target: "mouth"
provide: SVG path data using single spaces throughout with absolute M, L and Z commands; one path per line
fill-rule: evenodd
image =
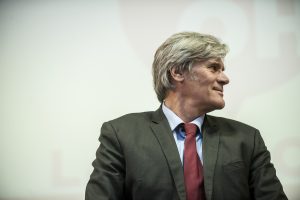
M 213 90 L 217 91 L 222 97 L 223 95 L 223 88 L 217 87 L 213 87 Z

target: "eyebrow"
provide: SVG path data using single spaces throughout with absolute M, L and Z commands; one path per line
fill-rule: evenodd
M 209 61 L 210 66 L 211 65 L 215 65 L 220 66 L 218 67 L 222 69 L 222 71 L 225 71 L 225 67 L 224 63 L 221 64 L 220 62 L 216 61 Z

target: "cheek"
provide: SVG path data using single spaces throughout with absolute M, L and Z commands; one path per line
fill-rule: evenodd
M 213 89 L 212 83 L 211 85 L 210 81 L 206 80 L 203 80 L 199 82 L 199 86 L 201 87 L 203 91 L 205 91 L 209 93 L 213 92 L 212 87 Z

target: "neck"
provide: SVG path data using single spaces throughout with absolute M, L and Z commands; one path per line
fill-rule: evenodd
M 207 113 L 204 109 L 200 108 L 199 109 L 199 105 L 196 105 L 193 101 L 182 97 L 173 92 L 170 92 L 167 96 L 164 102 L 166 106 L 170 109 L 185 122 L 190 122 L 197 118 L 198 117 Z

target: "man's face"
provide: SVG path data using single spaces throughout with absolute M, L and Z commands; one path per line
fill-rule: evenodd
M 195 63 L 190 72 L 184 72 L 183 91 L 183 96 L 190 102 L 195 106 L 204 111 L 208 112 L 212 111 L 216 109 L 221 109 L 225 106 L 225 102 L 223 98 L 223 86 L 229 83 L 229 79 L 224 73 L 224 64 L 221 58 L 212 58 L 201 62 Z

